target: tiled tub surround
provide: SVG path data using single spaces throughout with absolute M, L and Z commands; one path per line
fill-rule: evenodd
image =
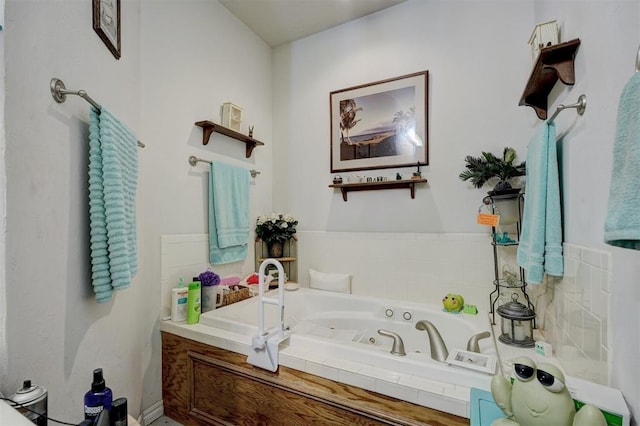
M 388 300 L 399 300 L 427 303 L 438 303 L 446 293 L 463 294 L 466 302 L 477 305 L 480 309 L 488 310 L 488 295 L 493 289 L 493 257 L 489 234 L 358 233 L 307 231 L 298 231 L 298 278 L 303 287 L 308 285 L 308 268 L 326 272 L 340 272 L 352 274 L 352 294 L 378 297 Z M 569 375 L 583 378 L 605 385 L 610 385 L 611 335 L 609 320 L 611 289 L 611 257 L 609 252 L 565 243 L 564 248 L 565 276 L 561 279 L 548 279 L 544 285 L 528 285 L 528 291 L 537 311 L 538 330 L 553 347 L 555 355 Z M 171 235 L 162 237 L 161 290 L 162 312 L 166 315 L 170 305 L 171 289 L 182 275 L 186 279 L 210 266 L 207 259 L 207 234 L 192 235 Z M 253 261 L 252 257 L 246 261 L 227 265 L 216 265 L 213 269 L 221 275 L 245 275 L 254 270 Z M 504 249 L 501 255 L 510 260 L 515 258 L 514 253 Z
M 415 325 L 418 320 L 428 320 L 438 327 L 449 349 L 464 349 L 467 341 L 471 336 L 491 329 L 486 312 L 475 315 L 444 313 L 439 305 L 391 302 L 373 297 L 348 295 L 304 288 L 285 293 L 285 323 L 291 326 L 292 334 L 289 340 L 281 346 L 280 364 L 301 371 L 442 411 L 469 418 L 470 386 L 489 390 L 491 375 L 434 361 L 429 354 L 429 340 L 425 332 L 416 330 Z M 164 320 L 160 328 L 164 331 L 246 355 L 250 352 L 251 337 L 257 333 L 257 298 L 253 298 L 202 315 L 200 323 L 195 325 L 177 324 Z M 391 355 L 391 339 L 377 335 L 378 328 L 398 333 L 404 340 L 406 356 Z M 493 338 L 479 340 L 480 352 L 496 356 Z M 265 322 L 269 327 L 275 325 L 279 314 L 276 307 L 267 306 Z M 389 319 L 386 314 L 387 309 L 392 309 L 398 314 Z M 274 289 L 269 297 L 276 297 Z M 406 319 L 404 313 L 411 313 Z
M 548 280 L 547 285 L 551 290 L 552 300 L 544 308 L 544 338 L 553 345 L 554 352 L 567 374 L 609 386 L 611 374 L 612 336 L 609 319 L 612 284 L 611 254 L 605 251 L 564 243 L 564 256 L 565 276 L 559 280 Z

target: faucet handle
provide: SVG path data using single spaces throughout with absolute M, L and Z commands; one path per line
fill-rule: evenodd
M 475 352 L 480 353 L 480 351 L 478 341 L 482 339 L 487 338 L 491 336 L 490 332 L 486 331 L 474 335 L 469 339 L 467 343 L 466 350 L 470 352 Z
M 393 345 L 391 350 L 391 354 L 399 356 L 405 356 L 406 354 L 403 341 L 401 337 L 396 333 L 387 330 L 379 329 L 377 333 L 383 336 L 389 337 L 393 339 Z

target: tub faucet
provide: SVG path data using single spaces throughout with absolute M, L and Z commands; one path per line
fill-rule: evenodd
M 480 349 L 479 346 L 478 341 L 484 338 L 487 338 L 491 336 L 490 332 L 486 331 L 485 331 L 472 336 L 468 341 L 467 344 L 466 349 L 467 351 L 480 353 Z
M 393 338 L 393 345 L 391 350 L 391 354 L 399 356 L 405 356 L 406 354 L 403 341 L 401 337 L 396 333 L 387 330 L 379 329 L 378 332 L 380 335 Z
M 444 341 L 441 336 L 437 329 L 430 321 L 425 320 L 421 320 L 416 323 L 415 328 L 419 330 L 425 330 L 429 336 L 430 350 L 432 359 L 441 362 L 445 362 L 448 355 L 448 351 Z

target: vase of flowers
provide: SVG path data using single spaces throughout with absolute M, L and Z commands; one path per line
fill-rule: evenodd
M 279 258 L 283 256 L 283 243 L 295 236 L 297 221 L 292 215 L 288 214 L 271 213 L 270 215 L 264 215 L 258 216 L 256 223 L 256 237 L 260 239 L 266 243 L 269 251 L 269 256 L 273 258 Z
M 201 283 L 201 293 L 202 313 L 215 309 L 220 304 L 217 299 L 218 299 L 220 279 L 219 275 L 209 269 L 197 276 Z

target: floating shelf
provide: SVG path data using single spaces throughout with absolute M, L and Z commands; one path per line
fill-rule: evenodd
M 547 47 L 541 49 L 538 57 L 519 103 L 520 106 L 529 106 L 533 107 L 538 117 L 543 120 L 547 119 L 548 96 L 558 80 L 558 79 L 567 85 L 571 85 L 575 84 L 574 60 L 576 52 L 580 44 L 580 39 L 576 39 L 561 43 Z
M 394 180 L 379 182 L 369 182 L 353 183 L 333 184 L 328 187 L 340 189 L 342 193 L 343 199 L 346 203 L 348 192 L 353 191 L 374 190 L 395 189 L 406 188 L 410 189 L 412 199 L 415 199 L 415 185 L 418 183 L 426 183 L 427 179 L 412 179 L 408 180 Z
M 210 121 L 197 121 L 196 125 L 203 128 L 203 145 L 207 145 L 212 133 L 219 133 L 242 142 L 246 144 L 246 158 L 250 158 L 253 150 L 256 146 L 263 146 L 264 143 L 236 131 L 212 122 Z

